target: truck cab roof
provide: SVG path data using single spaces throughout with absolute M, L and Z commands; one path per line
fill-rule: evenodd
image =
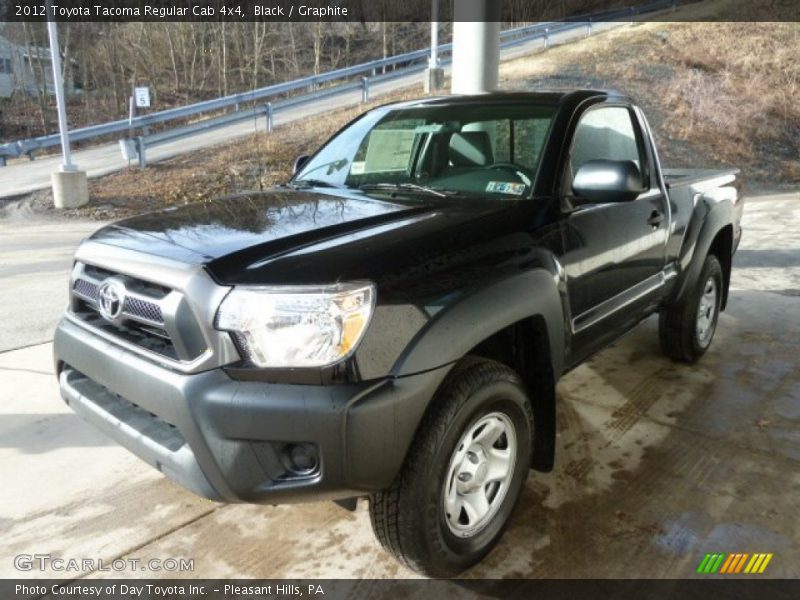
M 617 100 L 630 103 L 632 99 L 618 91 L 612 90 L 581 88 L 566 88 L 529 91 L 496 91 L 480 94 L 458 94 L 437 96 L 390 103 L 379 106 L 377 109 L 387 109 L 408 108 L 420 106 L 470 104 L 479 103 L 484 104 L 518 102 L 527 102 L 552 105 L 571 104 L 577 104 L 589 98 L 597 98 L 601 100 Z

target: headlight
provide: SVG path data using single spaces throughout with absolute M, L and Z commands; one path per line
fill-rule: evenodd
M 324 367 L 338 362 L 352 354 L 364 334 L 372 314 L 375 300 L 374 285 L 362 283 L 352 283 L 321 287 L 265 287 L 235 288 L 223 301 L 217 314 L 217 328 L 233 333 L 253 364 L 259 367 Z

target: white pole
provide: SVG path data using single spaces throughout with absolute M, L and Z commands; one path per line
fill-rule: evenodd
M 438 67 L 438 30 L 439 26 L 438 17 L 438 0 L 432 0 L 431 25 L 431 53 L 429 63 L 429 67 L 432 69 Z
M 46 0 L 46 6 L 48 22 L 48 30 L 53 71 L 53 84 L 57 102 L 59 126 L 63 158 L 63 163 L 59 171 L 52 172 L 51 176 L 54 206 L 59 209 L 80 207 L 88 203 L 89 199 L 88 183 L 86 173 L 78 170 L 76 166 L 71 162 L 64 92 L 57 27 L 49 0 Z
M 502 2 L 498 0 L 455 0 L 453 35 L 453 56 L 451 88 L 453 94 L 474 94 L 492 91 L 497 88 L 500 50 L 500 25 Z
M 48 30 L 51 55 L 51 59 L 53 70 L 53 81 L 55 92 L 58 111 L 58 118 L 63 158 L 62 171 L 73 171 L 77 170 L 71 161 L 64 93 L 60 53 L 58 38 L 57 25 L 54 20 L 48 19 Z M 49 12 L 49 1 L 47 4 Z

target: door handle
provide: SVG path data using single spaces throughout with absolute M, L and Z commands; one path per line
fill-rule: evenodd
M 663 220 L 663 215 L 660 211 L 654 210 L 651 214 L 647 222 L 651 225 L 654 229 L 659 227 Z

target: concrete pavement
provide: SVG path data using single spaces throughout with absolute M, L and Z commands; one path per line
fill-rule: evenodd
M 0 340 L 0 352 L 52 340 L 53 325 L 66 305 L 68 297 L 68 284 L 73 254 L 80 241 L 103 224 L 98 222 L 49 220 L 39 218 L 32 223 L 26 219 L 0 219 L 0 319 L 3 325 Z
M 559 383 L 559 432 L 556 468 L 551 474 L 531 473 L 511 526 L 498 548 L 466 577 L 691 577 L 705 552 L 774 552 L 766 577 L 800 577 L 800 523 L 795 516 L 800 499 L 800 261 L 800 192 L 749 198 L 745 213 L 745 237 L 735 263 L 730 301 L 710 353 L 696 366 L 677 365 L 660 356 L 654 318 L 567 376 Z M 182 490 L 83 423 L 59 399 L 51 362 L 50 343 L 0 354 L 0 577 L 19 576 L 12 563 L 17 554 L 47 553 L 67 558 L 162 560 L 169 557 L 194 559 L 194 572 L 149 572 L 127 565 L 122 572 L 26 572 L 23 576 L 72 578 L 80 576 L 183 577 L 409 577 L 414 575 L 396 564 L 372 538 L 364 502 L 354 514 L 327 503 L 280 507 L 213 504 Z M 10 279 L 16 298 L 35 280 L 65 279 L 64 256 L 38 258 L 53 270 L 39 270 L 33 256 L 29 264 L 34 280 Z M 58 303 L 45 295 L 41 332 L 54 327 L 50 315 Z M 35 302 L 17 300 L 1 322 L 5 325 Z

